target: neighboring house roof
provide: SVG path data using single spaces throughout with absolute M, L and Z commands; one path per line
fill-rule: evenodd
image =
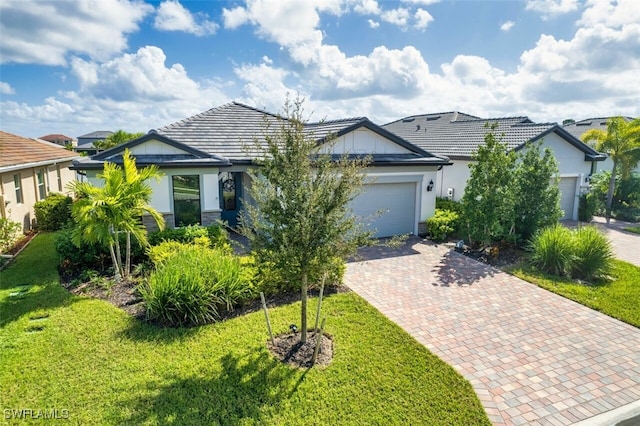
M 263 142 L 265 133 L 277 130 L 279 117 L 274 114 L 239 103 L 233 102 L 204 112 L 164 127 L 157 129 L 157 133 L 205 152 L 222 156 L 229 159 L 234 163 L 251 161 L 257 157 L 259 153 L 255 148 L 255 143 Z M 315 138 L 320 144 L 330 135 L 341 136 L 359 128 L 364 127 L 389 139 L 409 150 L 410 154 L 399 155 L 391 159 L 390 155 L 374 157 L 372 162 L 390 164 L 392 161 L 396 163 L 419 162 L 433 164 L 449 164 L 448 159 L 434 155 L 373 123 L 364 117 L 353 118 L 312 123 L 305 123 L 305 132 Z
M 114 133 L 115 132 L 109 131 L 94 131 L 81 136 L 78 136 L 78 139 L 102 139 L 107 137 Z
M 62 134 L 47 134 L 49 135 L 42 136 L 37 139 L 39 139 L 54 143 L 61 143 L 70 142 L 74 139 L 73 138 Z
M 231 163 L 227 159 L 217 155 L 213 155 L 158 134 L 154 130 L 139 138 L 117 146 L 99 153 L 90 157 L 85 157 L 75 160 L 71 168 L 80 170 L 91 169 L 102 169 L 105 161 L 123 165 L 123 154 L 125 149 L 132 149 L 151 140 L 158 141 L 176 149 L 174 152 L 166 154 L 148 154 L 139 153 L 135 155 L 136 165 L 141 166 L 153 165 L 154 164 L 163 167 L 204 167 L 208 166 L 221 167 L 231 166 Z
M 419 115 L 407 117 L 381 126 L 420 147 L 436 154 L 457 158 L 471 158 L 473 154 L 484 142 L 485 135 L 488 131 L 487 125 L 497 124 L 494 134 L 502 139 L 509 149 L 517 150 L 522 148 L 528 141 L 537 141 L 553 131 L 586 154 L 584 159 L 600 161 L 605 157 L 567 132 L 556 123 L 534 123 L 527 117 L 478 118 L 467 114 L 456 112 L 439 113 Z
M 587 131 L 593 129 L 598 129 L 607 132 L 607 123 L 610 119 L 615 117 L 601 117 L 597 118 L 590 118 L 582 120 L 569 124 L 563 126 L 564 129 L 575 137 L 581 139 L 582 135 Z M 634 121 L 632 117 L 621 117 L 628 122 Z
M 0 131 L 0 172 L 23 169 L 29 167 L 51 164 L 63 161 L 69 161 L 78 157 L 77 153 L 65 149 L 51 143 L 23 137 Z

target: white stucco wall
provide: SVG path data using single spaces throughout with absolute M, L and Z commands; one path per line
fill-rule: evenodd
M 165 143 L 154 140 L 150 140 L 134 147 L 130 149 L 130 150 L 133 155 L 165 155 L 184 154 L 185 151 Z
M 580 185 L 584 185 L 591 171 L 591 161 L 585 161 L 585 155 L 582 151 L 565 141 L 556 134 L 552 133 L 545 136 L 543 140 L 542 149 L 549 147 L 553 152 L 558 164 L 560 177 L 580 176 Z
M 453 190 L 453 199 L 456 201 L 460 201 L 464 193 L 470 174 L 469 164 L 473 162 L 469 160 L 452 160 L 453 165 L 443 167 L 441 170 L 437 172 L 437 182 L 435 190 L 437 197 L 447 198 L 447 189 L 452 188 Z
M 332 144 L 323 147 L 322 152 L 326 153 L 329 152 L 336 154 L 396 154 L 409 153 L 410 151 L 403 147 L 393 142 L 366 128 L 361 128 L 340 137 Z

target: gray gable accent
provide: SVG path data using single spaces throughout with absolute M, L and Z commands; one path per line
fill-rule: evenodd
M 508 117 L 483 119 L 457 112 L 440 113 L 420 115 L 407 117 L 387 124 L 382 127 L 392 132 L 427 151 L 455 158 L 471 158 L 473 154 L 484 142 L 484 138 L 488 130 L 487 125 L 496 125 L 494 132 L 511 150 L 521 149 L 527 142 L 538 140 L 551 132 L 555 132 L 568 142 L 585 153 L 585 159 L 598 161 L 605 158 L 603 156 L 565 131 L 556 123 L 534 123 L 527 117 Z

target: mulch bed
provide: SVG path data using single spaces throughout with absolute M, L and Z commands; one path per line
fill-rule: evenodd
M 482 250 L 475 250 L 467 246 L 464 247 L 461 253 L 468 257 L 472 258 L 478 261 L 498 268 L 519 263 L 526 257 L 526 250 L 516 246 L 508 244 L 501 244 Z
M 299 333 L 291 333 L 275 336 L 274 339 L 275 345 L 269 341 L 267 346 L 271 353 L 281 361 L 297 368 L 308 368 L 312 367 L 312 359 L 317 340 L 317 335 L 315 331 L 309 330 L 307 337 L 307 341 L 303 344 L 300 343 L 300 337 Z M 325 366 L 329 364 L 333 358 L 333 342 L 331 336 L 323 333 L 319 351 L 314 365 Z
M 129 314 L 139 319 L 145 319 L 145 312 L 142 299 L 136 289 L 137 283 L 123 280 L 119 283 L 112 281 L 108 281 L 108 285 L 102 285 L 92 282 L 87 282 L 75 285 L 73 282 L 62 283 L 72 294 L 88 296 L 107 301 L 117 307 L 122 309 Z
M 5 254 L 14 256 L 38 234 L 35 232 L 29 232 L 21 237 Z

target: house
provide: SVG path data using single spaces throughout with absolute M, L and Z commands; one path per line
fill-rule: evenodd
M 446 156 L 453 162 L 452 166 L 439 170 L 437 179 L 436 195 L 458 201 L 462 198 L 470 172 L 469 165 L 474 161 L 472 156 L 483 143 L 487 131 L 486 124 L 496 124 L 494 134 L 502 139 L 510 149 L 517 151 L 524 148 L 527 142 L 543 141 L 543 148 L 548 147 L 552 149 L 558 162 L 560 181 L 561 208 L 564 213 L 563 219 L 577 219 L 578 209 L 578 198 L 582 187 L 588 185 L 588 177 L 597 170 L 597 162 L 604 160 L 605 156 L 582 142 L 556 123 L 535 123 L 526 117 L 482 118 L 454 111 L 411 116 L 383 125 L 385 129 L 435 155 Z
M 128 148 L 139 166 L 157 164 L 165 175 L 160 182 L 151 182 L 153 193 L 151 205 L 164 215 L 167 226 L 174 227 L 198 223 L 207 225 L 221 219 L 233 227 L 238 224 L 238 216 L 247 200 L 247 188 L 252 187 L 248 169 L 255 166 L 254 160 L 259 153 L 251 148 L 263 141 L 267 123 L 277 126 L 277 115 L 235 102 L 218 107 L 150 132 L 142 137 L 92 156 L 75 160 L 72 168 L 85 172 L 89 181 L 99 185 L 96 174 L 102 170 L 104 161 L 121 163 L 124 149 Z M 438 169 L 450 164 L 448 158 L 431 154 L 364 118 L 345 119 L 305 124 L 305 131 L 320 144 L 324 143 L 329 135 L 336 135 L 335 143 L 325 145 L 324 151 L 333 154 L 371 155 L 372 163 L 367 170 L 367 181 L 363 191 L 352 203 L 353 212 L 362 218 L 381 237 L 408 233 L 416 234 L 424 230 L 424 223 L 435 211 L 435 188 Z M 380 210 L 387 212 L 375 218 L 371 217 Z M 147 227 L 152 227 L 152 221 L 143 218 Z
M 39 139 L 59 145 L 65 147 L 69 146 L 73 146 L 74 142 L 73 138 L 62 134 L 47 134 L 49 135 L 42 136 L 37 139 Z
M 77 142 L 76 151 L 82 153 L 89 155 L 95 154 L 97 150 L 94 146 L 94 142 L 105 140 L 109 136 L 114 133 L 111 131 L 94 131 L 78 137 Z
M 592 129 L 597 129 L 607 132 L 607 124 L 610 119 L 615 117 L 601 117 L 599 118 L 590 118 L 575 122 L 571 122 L 563 126 L 564 129 L 575 137 L 581 140 L 584 133 Z M 608 158 L 598 164 L 596 172 L 605 171 L 611 171 L 613 167 L 613 161 L 609 158 Z M 633 117 L 622 117 L 625 121 L 629 122 L 633 121 Z M 634 170 L 634 172 L 640 174 L 640 164 L 638 164 Z M 594 142 L 589 142 L 589 146 L 594 146 Z
M 73 159 L 78 157 L 78 154 L 48 142 L 26 138 L 0 131 L 0 209 L 2 217 L 23 224 L 23 231 L 29 231 L 35 224 L 34 204 L 43 199 L 51 192 L 66 193 L 65 188 L 67 184 L 75 179 L 75 173 L 69 169 Z

